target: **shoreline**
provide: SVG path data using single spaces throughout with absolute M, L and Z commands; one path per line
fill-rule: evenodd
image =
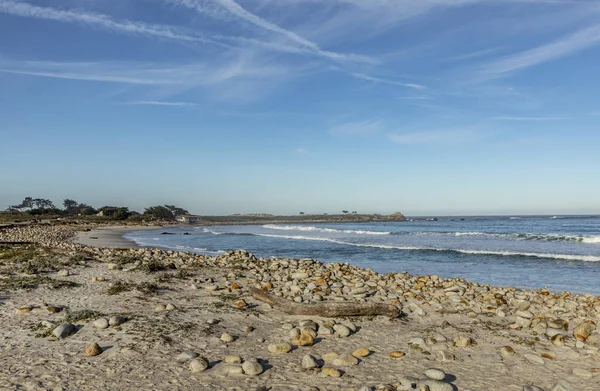
M 159 230 L 167 227 L 131 226 L 109 226 L 85 231 L 78 231 L 73 239 L 73 242 L 86 246 L 101 248 L 142 248 L 135 241 L 127 239 L 123 236 L 127 233 L 134 231 L 155 230 Z
M 15 242 L 26 239 L 40 244 L 34 256 L 17 244 L 7 250 L 0 249 L 0 284 L 7 288 L 0 311 L 0 360 L 11 364 L 0 368 L 0 388 L 113 390 L 116 376 L 125 389 L 236 390 L 321 391 L 496 390 L 596 391 L 600 376 L 600 296 L 551 293 L 544 289 L 518 289 L 470 282 L 464 279 L 394 273 L 382 274 L 353 265 L 284 258 L 259 258 L 242 249 L 212 256 L 154 248 L 99 248 L 98 243 L 124 245 L 121 234 L 138 229 L 162 229 L 166 227 L 89 227 L 37 226 L 0 230 L 0 239 Z M 382 305 L 402 312 L 400 317 L 375 316 L 341 317 L 312 314 L 295 315 L 254 296 L 254 292 L 266 291 L 283 302 L 314 308 L 323 302 L 330 306 Z M 77 244 L 72 236 L 77 228 L 91 228 L 87 236 L 98 235 L 93 246 Z M 44 268 L 37 276 L 22 274 L 31 267 Z M 72 334 L 56 335 L 68 324 Z M 93 355 L 87 353 L 92 343 L 98 344 Z M 29 387 L 31 379 L 39 379 L 38 387 Z

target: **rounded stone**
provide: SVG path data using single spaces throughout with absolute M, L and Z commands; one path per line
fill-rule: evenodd
M 270 353 L 277 354 L 282 354 L 290 352 L 292 350 L 292 346 L 290 344 L 286 343 L 281 343 L 277 344 L 272 344 L 268 345 L 268 350 Z
M 332 360 L 332 365 L 340 367 L 358 365 L 359 361 L 358 359 L 350 354 L 341 354 L 336 358 Z
M 242 368 L 245 374 L 249 376 L 256 376 L 261 374 L 264 370 L 261 364 L 255 359 L 248 359 L 242 364 Z
M 322 369 L 322 373 L 328 376 L 333 377 L 341 377 L 342 375 L 341 371 L 337 370 L 338 369 L 332 368 L 327 367 Z
M 102 348 L 96 343 L 90 343 L 92 344 L 88 344 L 85 349 L 85 354 L 88 356 L 96 356 L 102 353 Z
M 405 356 L 405 353 L 404 353 L 400 351 L 393 351 L 389 353 L 389 356 L 393 358 L 401 358 Z
M 347 326 L 339 324 L 332 326 L 336 333 L 342 337 L 347 337 L 351 334 L 351 330 Z
M 100 329 L 105 329 L 109 327 L 109 321 L 105 318 L 99 318 L 94 321 L 93 324 L 94 327 Z
M 70 323 L 63 323 L 54 329 L 52 333 L 55 337 L 60 339 L 65 338 L 70 335 L 74 333 L 76 330 L 75 326 Z
M 32 307 L 28 306 L 24 307 L 18 308 L 16 310 L 16 313 L 27 313 L 32 311 Z
M 229 334 L 225 332 L 221 335 L 220 339 L 222 342 L 229 343 L 234 341 L 234 337 Z
M 312 346 L 314 343 L 314 339 L 311 335 L 307 334 L 300 334 L 292 339 L 292 344 L 298 346 Z
M 453 391 L 454 389 L 452 385 L 448 383 L 442 381 L 431 379 L 427 379 L 419 382 L 418 385 L 418 389 L 422 391 L 426 390 L 431 391 Z
M 225 357 L 224 362 L 229 364 L 230 363 L 242 363 L 242 359 L 240 356 L 230 355 Z
M 165 310 L 170 311 L 176 310 L 177 308 L 176 306 L 170 303 L 165 306 Z
M 430 379 L 443 381 L 446 376 L 445 372 L 439 369 L 435 368 L 429 368 L 431 369 L 427 369 L 424 373 L 424 375 Z
M 161 305 L 158 305 L 155 307 L 155 311 L 165 311 L 166 307 L 165 309 L 165 305 L 159 304 Z
M 303 356 L 301 366 L 305 369 L 311 369 L 319 367 L 318 360 L 317 362 L 316 358 L 311 355 L 308 355 L 308 354 Z
M 500 354 L 504 357 L 506 357 L 511 356 L 515 354 L 515 352 L 513 348 L 509 346 L 505 346 L 500 349 Z
M 115 315 L 110 318 L 108 322 L 110 326 L 116 327 L 126 322 L 127 320 L 126 318 L 119 315 Z
M 334 359 L 338 357 L 338 354 L 334 352 L 330 352 L 322 355 L 322 358 L 324 362 L 330 362 L 334 360 Z
M 204 371 L 209 367 L 209 363 L 208 362 L 205 358 L 201 357 L 194 359 L 190 361 L 189 366 L 189 370 L 192 372 L 200 372 Z
M 369 356 L 370 352 L 371 351 L 367 348 L 358 348 L 351 354 L 355 357 L 359 357 L 360 358 Z

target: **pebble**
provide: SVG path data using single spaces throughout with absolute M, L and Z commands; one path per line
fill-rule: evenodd
M 430 379 L 437 380 L 444 380 L 446 376 L 445 372 L 439 369 L 434 368 L 430 368 L 430 369 L 425 370 L 424 375 Z
M 544 359 L 538 355 L 537 354 L 527 353 L 523 355 L 524 358 L 531 363 L 540 365 L 544 365 L 545 363 Z
M 193 359 L 199 356 L 198 355 L 198 354 L 194 352 L 190 351 L 185 351 L 181 353 L 176 357 L 176 361 L 181 362 L 185 362 Z
M 247 326 L 244 328 L 244 332 L 249 333 L 253 332 L 256 329 L 252 326 Z
M 347 326 L 339 324 L 332 326 L 336 333 L 342 337 L 348 337 L 351 333 L 351 331 Z
M 453 391 L 454 389 L 451 384 L 436 380 L 429 379 L 419 381 L 418 386 L 418 390 L 439 391 Z
M 119 315 L 115 315 L 110 318 L 108 322 L 110 326 L 116 327 L 126 322 L 127 320 L 126 318 Z
M 61 269 L 63 270 L 59 270 L 57 273 L 58 276 L 61 276 L 66 277 L 64 276 L 69 276 L 70 274 L 69 270 L 65 269 Z
M 298 346 L 312 346 L 314 343 L 314 339 L 311 335 L 307 334 L 300 334 L 292 339 L 292 344 Z
M 272 344 L 268 345 L 268 350 L 270 353 L 277 354 L 282 354 L 290 352 L 292 350 L 292 346 L 290 344 L 286 343 L 281 343 L 277 344 Z
M 222 342 L 229 343 L 234 341 L 234 337 L 227 333 L 227 332 L 223 332 L 220 338 L 220 339 Z
M 251 376 L 256 376 L 261 374 L 264 370 L 263 366 L 255 359 L 253 358 L 249 358 L 251 359 L 247 359 L 242 365 L 242 368 L 245 374 Z
M 100 355 L 103 351 L 101 347 L 96 343 L 90 343 L 92 344 L 88 344 L 85 349 L 85 354 L 88 356 L 95 356 Z
M 105 318 L 99 318 L 94 321 L 93 324 L 94 327 L 100 329 L 105 329 L 109 327 L 109 321 Z
M 231 355 L 227 356 L 226 356 L 224 360 L 225 363 L 242 363 L 242 359 L 241 356 Z
M 359 361 L 358 359 L 350 354 L 342 354 L 332 360 L 332 365 L 339 367 L 350 366 L 358 365 Z
M 586 340 L 591 334 L 595 329 L 595 325 L 591 323 L 585 322 L 580 324 L 574 329 L 573 334 L 579 341 L 586 341 Z
M 220 321 L 220 319 L 214 318 L 210 318 L 206 320 L 209 325 L 215 325 L 219 323 Z
M 315 357 L 313 357 L 313 356 L 308 354 L 303 356 L 301 364 L 303 369 L 311 369 L 319 367 L 319 364 Z
M 204 371 L 209 367 L 209 363 L 208 362 L 205 358 L 201 357 L 193 359 L 192 359 L 189 364 L 189 370 L 192 372 L 200 372 Z
M 401 358 L 405 356 L 405 353 L 404 353 L 400 351 L 393 351 L 389 353 L 389 356 L 393 358 Z
M 244 308 L 248 305 L 245 300 L 241 299 L 240 300 L 236 300 L 232 302 L 232 305 L 237 308 Z
M 500 353 L 503 357 L 507 357 L 511 356 L 515 354 L 515 352 L 513 348 L 509 346 L 505 346 L 500 349 Z
M 354 351 L 352 354 L 354 357 L 358 357 L 360 358 L 369 356 L 371 352 L 370 351 L 368 348 L 359 348 L 355 350 Z
M 26 313 L 31 312 L 33 308 L 31 306 L 27 306 L 25 307 L 17 308 L 16 311 L 18 313 Z
M 56 306 L 45 306 L 46 310 L 51 313 L 57 313 L 63 310 L 61 309 L 63 308 Z
M 165 305 L 159 304 L 161 305 L 158 305 L 155 307 L 155 311 L 165 311 L 166 307 L 165 309 Z
M 63 323 L 54 329 L 52 333 L 54 336 L 60 339 L 65 338 L 72 334 L 76 331 L 76 327 L 70 323 Z
M 322 373 L 328 376 L 333 377 L 341 377 L 342 375 L 341 371 L 338 370 L 334 368 L 327 367 L 322 369 Z
M 170 303 L 166 305 L 165 310 L 170 311 L 176 310 L 178 308 L 173 304 Z

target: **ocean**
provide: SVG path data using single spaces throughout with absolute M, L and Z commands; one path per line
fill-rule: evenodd
M 548 288 L 554 291 L 600 294 L 600 216 L 527 216 L 471 217 L 440 217 L 438 221 L 423 221 L 328 224 L 283 224 L 173 227 L 155 230 L 130 232 L 124 236 L 140 245 L 215 255 L 227 250 L 243 248 L 261 257 L 313 258 L 325 262 L 346 262 L 384 273 L 405 271 L 417 275 L 436 274 L 442 277 L 463 277 L 471 281 L 496 285 L 529 288 Z

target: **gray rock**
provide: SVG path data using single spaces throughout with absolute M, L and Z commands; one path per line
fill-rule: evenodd
M 418 385 L 418 389 L 420 390 L 439 391 L 453 391 L 453 386 L 450 384 L 442 381 L 430 379 L 427 379 L 419 381 Z
M 76 331 L 76 327 L 70 323 L 64 323 L 54 329 L 52 333 L 55 337 L 60 338 L 65 338 L 72 334 Z
M 110 318 L 109 321 L 108 320 L 110 326 L 118 326 L 126 322 L 127 320 L 126 318 L 119 315 L 115 315 Z
M 304 369 L 311 369 L 319 367 L 318 361 L 312 355 L 308 355 L 308 354 L 303 356 L 302 360 L 302 364 L 301 364 Z
M 109 327 L 109 321 L 105 318 L 99 318 L 94 321 L 93 324 L 94 327 L 100 329 L 105 329 Z
M 208 324 L 211 325 L 215 325 L 219 323 L 220 321 L 220 319 L 214 318 L 209 318 L 207 321 Z
M 424 374 L 427 378 L 435 380 L 443 380 L 446 376 L 445 372 L 439 369 L 435 368 L 430 368 L 425 371 Z
M 252 358 L 249 358 L 251 359 L 247 359 L 242 365 L 242 368 L 245 374 L 251 376 L 255 376 L 260 375 L 263 371 L 264 370 L 262 366 L 256 359 Z
M 338 334 L 342 337 L 347 337 L 351 334 L 351 330 L 347 326 L 339 324 L 337 324 L 333 326 L 333 328 L 337 334 Z
M 57 272 L 58 276 L 69 276 L 70 274 L 69 270 L 63 269 Z
M 189 351 L 186 351 L 181 353 L 176 357 L 176 361 L 181 362 L 183 362 L 194 359 L 199 356 L 198 355 L 197 353 Z
M 209 365 L 208 361 L 204 358 L 200 357 L 192 360 L 189 365 L 189 370 L 192 372 L 201 372 L 207 369 Z

